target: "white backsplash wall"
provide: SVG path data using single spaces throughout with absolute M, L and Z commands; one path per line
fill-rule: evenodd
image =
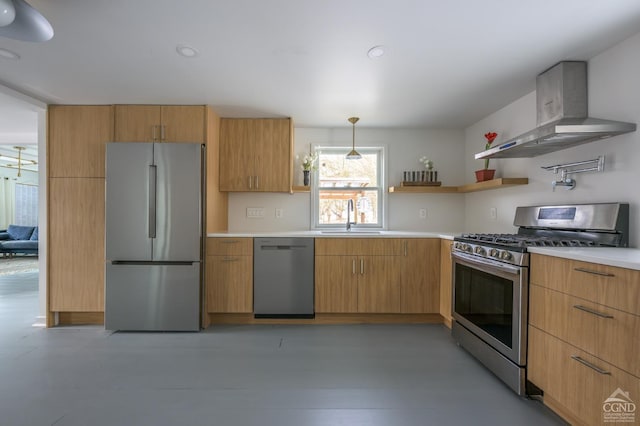
M 475 232 L 512 232 L 516 229 L 512 224 L 516 206 L 524 205 L 607 202 L 628 202 L 630 206 L 630 245 L 637 248 L 640 243 L 640 192 L 638 188 L 640 181 L 640 131 L 630 133 L 531 158 L 515 159 L 491 159 L 490 168 L 496 168 L 496 177 L 529 177 L 529 185 L 467 194 L 465 198 L 466 205 L 465 230 Z M 589 116 L 640 124 L 640 33 L 588 60 Z M 483 167 L 482 160 L 474 160 L 474 154 L 484 149 L 484 133 L 495 130 L 499 135 L 494 145 L 532 129 L 536 124 L 536 108 L 535 91 L 465 129 L 466 180 L 472 180 L 474 171 Z M 554 193 L 550 182 L 560 178 L 552 172 L 543 170 L 540 166 L 594 159 L 603 154 L 606 158 L 605 171 L 600 173 L 589 172 L 571 175 L 577 182 L 576 188 L 570 191 L 558 187 Z M 490 211 L 494 207 L 497 211 L 497 219 L 491 219 Z
M 460 130 L 404 129 L 382 129 L 361 127 L 356 125 L 356 146 L 385 146 L 387 159 L 387 186 L 399 186 L 403 170 L 420 170 L 422 166 L 418 159 L 424 155 L 432 159 L 443 185 L 459 185 L 466 183 L 464 175 L 464 132 Z M 310 229 L 310 195 L 305 193 L 299 194 L 247 193 L 229 193 L 229 232 L 285 231 L 306 230 Z M 464 194 L 387 194 L 388 217 L 387 221 L 388 229 L 420 231 L 459 231 L 464 225 Z M 339 145 L 350 146 L 352 142 L 352 127 L 336 128 L 295 128 L 295 153 L 301 159 L 294 159 L 294 185 L 302 185 L 302 172 L 300 166 L 302 156 L 309 151 L 309 145 Z M 247 218 L 246 209 L 253 207 L 264 207 L 266 217 L 258 219 Z M 283 219 L 275 218 L 275 208 L 283 209 Z M 419 209 L 427 209 L 427 217 L 423 219 L 419 215 Z

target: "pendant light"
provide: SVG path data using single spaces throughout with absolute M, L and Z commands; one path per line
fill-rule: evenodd
M 353 125 L 353 135 L 352 150 L 346 155 L 346 159 L 351 160 L 360 159 L 362 158 L 361 154 L 356 151 L 355 148 L 355 125 L 357 121 L 358 123 L 359 117 L 351 117 L 347 120 Z
M 21 41 L 36 42 L 43 42 L 49 40 L 53 37 L 54 33 L 52 26 L 44 16 L 24 0 L 0 0 L 0 37 L 4 37 Z

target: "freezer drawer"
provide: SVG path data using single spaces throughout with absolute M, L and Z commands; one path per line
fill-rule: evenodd
M 200 327 L 200 262 L 194 262 L 190 264 L 170 265 L 135 264 L 118 264 L 106 263 L 105 312 L 105 328 L 111 330 L 146 331 L 198 331 Z

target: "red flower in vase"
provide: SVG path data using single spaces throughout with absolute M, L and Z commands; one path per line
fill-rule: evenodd
M 491 149 L 490 148 L 492 143 L 496 138 L 499 135 L 495 132 L 489 132 L 484 135 L 487 140 L 487 142 L 485 146 L 485 150 Z M 489 165 L 489 158 L 486 158 L 485 161 L 484 165 L 484 169 L 488 169 Z

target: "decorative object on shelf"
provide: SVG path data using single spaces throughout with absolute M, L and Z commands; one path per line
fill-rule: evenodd
M 593 171 L 600 172 L 604 171 L 605 156 L 599 156 L 598 158 L 591 160 L 587 160 L 573 163 L 559 164 L 551 166 L 542 166 L 541 168 L 548 170 L 553 170 L 556 175 L 560 170 L 561 179 L 559 180 L 552 181 L 552 190 L 555 191 L 556 186 L 560 186 L 570 190 L 574 189 L 576 185 L 576 181 L 568 176 L 569 174 L 573 174 Z M 593 165 L 590 167 L 585 167 L 576 169 L 573 167 L 583 166 L 587 165 Z
M 489 169 L 489 158 L 484 159 L 484 169 L 479 170 L 475 171 L 476 177 L 476 182 L 481 182 L 493 179 L 495 174 L 495 169 Z M 485 150 L 490 149 L 491 145 L 498 135 L 496 132 L 489 132 L 484 135 L 487 140 L 485 146 Z
M 425 170 L 413 171 L 403 171 L 403 181 L 401 182 L 401 186 L 439 186 L 442 184 L 438 180 L 438 172 L 433 169 L 433 161 L 424 156 L 419 159 L 420 164 L 424 164 Z
M 360 159 L 362 158 L 361 154 L 356 151 L 355 148 L 355 124 L 359 121 L 359 117 L 352 117 L 348 118 L 348 120 L 352 124 L 353 128 L 352 149 L 346 156 L 346 159 L 352 160 L 355 159 Z
M 316 169 L 316 162 L 318 158 L 318 153 L 309 151 L 309 154 L 305 154 L 302 161 L 301 167 L 303 171 L 303 180 L 304 186 L 309 186 L 310 182 L 310 171 Z

